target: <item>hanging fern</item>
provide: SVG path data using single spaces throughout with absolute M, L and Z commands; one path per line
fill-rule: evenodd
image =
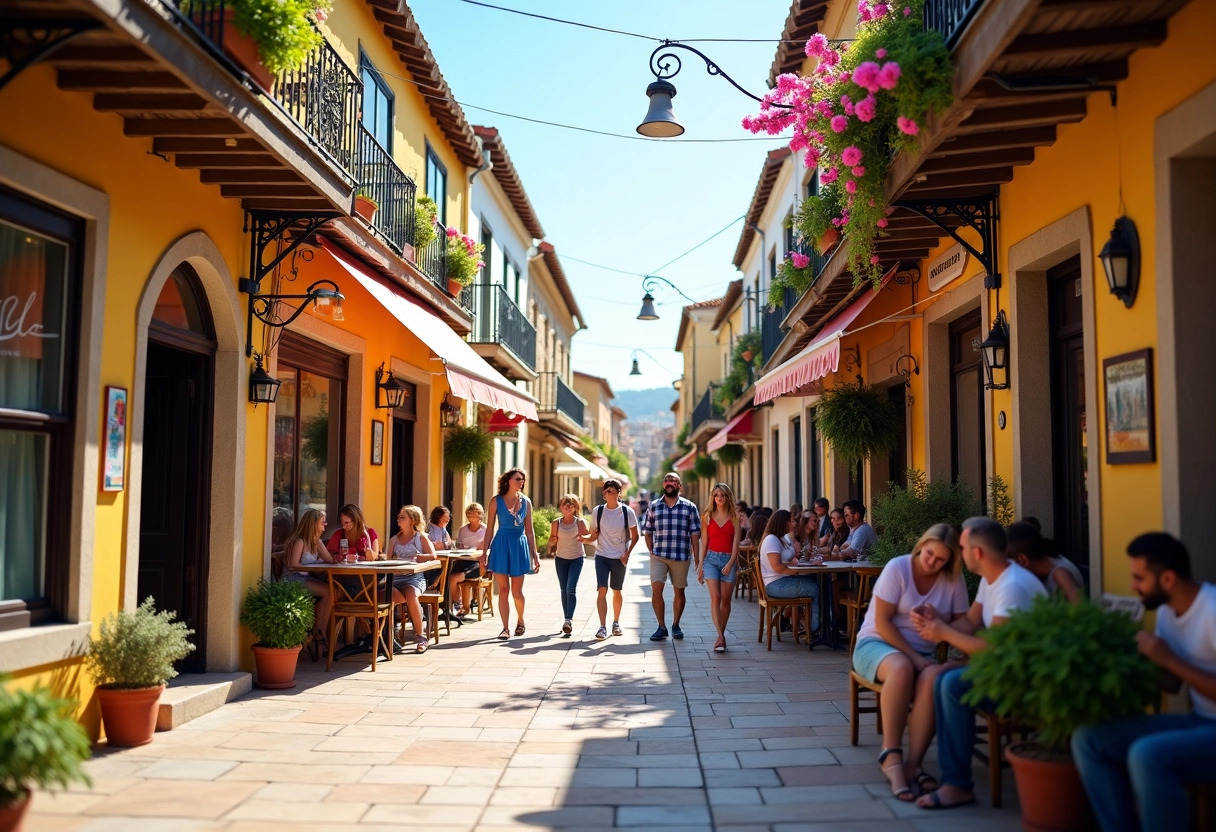
M 681 472 L 682 482 L 685 487 L 694 485 L 700 478 L 695 468 L 687 471 Z
M 444 464 L 447 469 L 457 472 L 466 472 L 493 461 L 494 453 L 494 439 L 480 426 L 471 425 L 454 427 L 448 430 L 444 440 Z
M 814 421 L 824 439 L 829 443 L 838 459 L 851 469 L 860 461 L 875 456 L 883 456 L 895 450 L 899 440 L 899 424 L 896 412 L 885 392 L 861 384 L 843 384 L 824 391 L 815 411 Z
M 329 442 L 329 415 L 327 411 L 323 411 L 307 420 L 304 427 L 302 451 L 305 458 L 310 460 L 323 470 L 327 467 L 327 462 Z
M 708 480 L 713 478 L 717 472 L 717 461 L 711 457 L 704 455 L 699 455 L 695 458 L 694 465 L 694 470 L 699 478 Z
M 728 444 L 719 449 L 716 453 L 718 461 L 724 465 L 729 466 L 740 464 L 747 456 L 747 451 L 746 446 L 739 444 Z

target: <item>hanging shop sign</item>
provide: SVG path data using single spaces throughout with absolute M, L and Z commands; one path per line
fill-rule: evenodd
M 939 290 L 963 274 L 969 258 L 969 254 L 961 245 L 956 243 L 928 264 L 926 269 L 929 291 L 934 292 Z

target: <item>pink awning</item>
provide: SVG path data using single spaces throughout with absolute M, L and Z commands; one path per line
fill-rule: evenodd
M 841 351 L 841 337 L 846 334 L 847 328 L 878 295 L 897 268 L 893 267 L 884 277 L 879 287 L 863 293 L 841 312 L 831 319 L 821 330 L 821 337 L 793 357 L 782 363 L 758 380 L 755 387 L 754 403 L 758 405 L 784 395 L 805 394 L 809 386 L 828 375 L 838 370 Z
M 695 448 L 686 454 L 678 459 L 672 464 L 675 471 L 687 471 L 693 469 L 697 451 Z
M 729 421 L 722 429 L 711 437 L 707 443 L 707 450 L 711 452 L 719 449 L 730 443 L 754 438 L 754 410 L 750 408 Z
M 387 285 L 377 276 L 333 244 L 322 238 L 321 245 L 336 262 L 348 272 L 409 331 L 417 337 L 443 362 L 452 394 L 457 397 L 519 414 L 532 421 L 538 421 L 535 400 L 525 392 L 517 388 L 482 358 L 458 335 L 436 315 Z

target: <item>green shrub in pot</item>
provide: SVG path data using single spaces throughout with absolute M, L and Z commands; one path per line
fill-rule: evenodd
M 91 781 L 80 765 L 91 756 L 91 746 L 85 731 L 72 715 L 76 702 L 55 698 L 45 687 L 32 690 L 10 690 L 0 686 L 0 807 L 16 808 L 24 803 L 32 787 L 45 790 L 55 787 L 65 788 L 74 782 L 90 785 Z
M 494 453 L 493 438 L 480 426 L 471 425 L 467 426 L 457 426 L 447 429 L 444 441 L 444 465 L 450 470 L 458 472 L 466 472 L 493 461 Z
M 315 598 L 302 582 L 291 580 L 268 580 L 263 577 L 247 591 L 242 607 L 240 623 L 254 633 L 261 645 L 274 648 L 289 648 L 301 645 L 312 631 L 315 621 Z
M 129 690 L 158 687 L 179 674 L 173 665 L 196 648 L 187 638 L 194 633 L 184 622 L 175 621 L 176 613 L 168 610 L 155 611 L 153 598 L 149 596 L 134 610 L 119 610 L 103 619 L 97 636 L 91 638 L 86 663 L 96 686 L 117 690 Z

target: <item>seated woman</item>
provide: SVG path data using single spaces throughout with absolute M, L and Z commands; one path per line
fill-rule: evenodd
M 397 517 L 398 533 L 389 540 L 386 551 L 394 559 L 420 563 L 437 560 L 433 543 L 427 536 L 421 533 L 425 520 L 421 509 L 413 505 L 405 505 L 399 511 Z M 416 574 L 396 575 L 393 580 L 395 603 L 405 603 L 415 636 L 417 654 L 425 652 L 429 647 L 419 596 L 426 591 L 427 579 L 425 572 Z
M 473 591 L 473 584 L 482 574 L 480 563 L 475 559 L 471 561 L 460 560 L 449 567 L 449 583 L 448 588 L 453 607 L 453 614 L 458 616 L 468 614 L 471 609 L 470 597 Z M 457 531 L 454 547 L 462 549 L 481 549 L 486 531 L 484 523 L 484 509 L 478 502 L 468 504 L 465 515 L 468 522 Z
M 952 621 L 964 615 L 969 608 L 966 586 L 961 574 L 962 561 L 958 535 L 948 523 L 935 524 L 920 537 L 911 554 L 897 557 L 888 562 L 875 583 L 872 599 L 858 634 L 853 656 L 854 671 L 867 680 L 882 682 L 881 711 L 884 749 L 877 759 L 895 797 L 905 803 L 915 799 L 911 781 L 925 793 L 938 787 L 933 778 L 922 770 L 923 758 L 935 732 L 934 685 L 938 675 L 958 663 L 937 664 L 934 655 L 935 645 L 923 639 L 910 622 L 914 610 Z M 906 723 L 909 729 L 909 747 L 906 759 L 902 751 L 902 736 Z M 897 761 L 885 762 L 892 755 L 899 755 Z
M 380 560 L 378 535 L 375 530 L 367 526 L 363 514 L 359 508 L 352 504 L 346 504 L 339 511 L 340 528 L 336 529 L 327 542 L 326 547 L 331 555 L 337 555 L 342 549 L 342 541 L 346 539 L 348 556 L 356 556 L 362 560 Z
M 1024 521 L 1011 524 L 1007 529 L 1008 543 L 1007 556 L 1033 573 L 1043 582 L 1049 595 L 1062 594 L 1066 600 L 1072 603 L 1079 603 L 1085 598 L 1083 577 L 1079 568 L 1070 560 L 1062 556 L 1053 556 L 1054 545 L 1050 539 L 1044 538 L 1036 525 Z
M 832 531 L 818 539 L 818 545 L 815 551 L 827 559 L 830 555 L 839 553 L 839 549 L 847 540 L 849 533 L 849 529 L 845 521 L 842 509 L 838 508 L 832 510 L 829 516 Z
M 322 643 L 325 638 L 325 629 L 328 625 L 332 603 L 328 582 L 311 576 L 306 570 L 309 565 L 333 562 L 333 558 L 321 543 L 320 537 L 324 527 L 323 512 L 313 509 L 304 512 L 294 530 L 284 541 L 284 580 L 299 581 L 318 599 L 313 637 Z
M 783 541 L 790 524 L 790 513 L 786 510 L 778 510 L 769 519 L 759 551 L 761 574 L 767 595 L 774 598 L 812 598 L 812 638 L 817 637 L 819 594 L 818 582 L 815 577 L 795 572 L 789 565 L 796 558 L 796 549 Z M 795 607 L 791 613 L 796 642 L 801 608 Z

